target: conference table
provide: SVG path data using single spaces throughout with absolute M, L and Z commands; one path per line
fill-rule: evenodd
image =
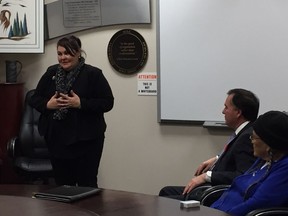
M 106 189 L 102 189 L 101 193 L 70 203 L 63 203 L 55 201 L 51 201 L 32 198 L 33 192 L 40 192 L 51 188 L 51 186 L 43 185 L 8 184 L 0 184 L 0 203 L 1 215 L 10 216 L 31 216 L 35 215 L 40 216 L 61 216 L 65 215 L 74 216 L 176 216 L 174 215 L 181 216 L 228 216 L 229 214 L 204 206 L 189 208 L 184 208 L 180 207 L 180 201 L 151 195 Z

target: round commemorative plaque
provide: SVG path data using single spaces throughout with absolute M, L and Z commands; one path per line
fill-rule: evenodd
M 148 50 L 147 45 L 144 39 L 137 31 L 130 29 L 124 29 L 116 32 L 110 40 L 107 51 L 109 61 L 113 68 L 119 72 L 125 74 L 131 74 L 139 72 L 143 68 L 147 61 L 148 54 Z

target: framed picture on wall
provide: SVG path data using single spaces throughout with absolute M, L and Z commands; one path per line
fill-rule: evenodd
M 0 0 L 0 53 L 44 53 L 44 0 Z

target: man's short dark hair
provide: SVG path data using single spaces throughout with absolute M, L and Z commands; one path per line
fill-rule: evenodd
M 244 118 L 250 121 L 254 121 L 257 119 L 259 110 L 259 100 L 257 96 L 253 93 L 251 91 L 239 88 L 235 88 L 228 91 L 227 95 L 233 95 L 232 102 L 234 106 L 242 111 L 242 116 L 243 114 Z

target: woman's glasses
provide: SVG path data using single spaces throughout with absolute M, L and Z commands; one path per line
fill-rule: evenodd
M 260 137 L 256 137 L 252 135 L 249 137 L 251 141 L 258 139 L 262 139 Z

